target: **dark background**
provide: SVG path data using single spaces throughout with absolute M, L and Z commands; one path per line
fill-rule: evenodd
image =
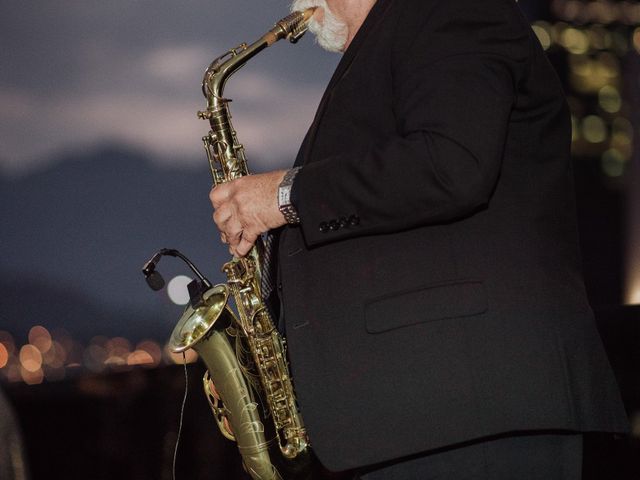
M 0 112 L 0 330 L 10 333 L 18 345 L 26 343 L 28 330 L 35 325 L 64 329 L 84 345 L 97 335 L 125 337 L 133 342 L 150 338 L 164 344 L 182 308 L 146 288 L 139 268 L 160 247 L 176 247 L 188 254 L 215 282 L 223 279 L 218 269 L 229 256 L 218 243 L 207 198 L 211 182 L 199 139 L 207 127 L 195 118 L 195 111 L 204 105 L 198 88 L 202 68 L 228 47 L 256 37 L 288 9 L 286 2 L 245 0 L 222 2 L 117 1 L 107 4 L 66 0 L 47 6 L 9 0 L 0 16 L 0 100 L 3 106 Z M 33 385 L 9 381 L 0 374 L 1 387 L 8 394 L 22 431 L 32 479 L 169 479 L 185 383 L 183 367 L 165 362 L 157 368 L 113 368 L 99 375 L 80 368 L 64 379 Z M 628 303 L 637 254 L 638 156 L 637 151 L 618 176 L 603 171 L 603 146 L 577 143 L 574 150 L 574 168 L 585 282 L 635 433 L 627 437 L 588 436 L 585 448 L 585 479 L 640 479 L 640 309 Z M 308 38 L 294 48 L 280 44 L 261 55 L 229 84 L 235 125 L 248 150 L 251 165 L 258 170 L 290 165 L 338 57 L 322 52 Z M 200 387 L 203 366 L 189 363 L 189 392 L 177 465 L 178 478 L 239 478 L 241 470 L 235 445 L 221 438 Z M 621 112 L 634 126 L 637 144 L 640 78 L 638 51 L 630 47 L 626 53 L 608 47 L 621 65 L 619 85 L 625 104 Z M 547 50 L 577 115 L 600 114 L 607 125 L 614 119 L 599 111 L 593 93 L 575 89 L 568 50 L 556 44 Z M 569 21 L 561 17 L 561 2 L 523 1 L 519 2 L 530 21 L 565 22 L 584 29 L 595 22 L 585 18 Z M 615 20 L 602 27 L 631 40 L 638 26 Z M 168 258 L 160 265 L 166 278 L 186 271 L 182 265 Z

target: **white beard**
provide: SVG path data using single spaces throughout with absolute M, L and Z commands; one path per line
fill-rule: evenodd
M 309 22 L 309 30 L 316 35 L 316 40 L 319 45 L 326 50 L 333 52 L 343 52 L 348 38 L 348 29 L 346 23 L 339 19 L 333 14 L 324 0 L 294 0 L 290 10 L 294 11 L 298 11 L 313 7 L 319 7 L 323 9 L 324 13 L 323 23 L 320 23 L 313 18 Z

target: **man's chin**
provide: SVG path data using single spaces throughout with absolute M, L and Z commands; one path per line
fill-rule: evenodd
M 327 6 L 324 0 L 297 0 L 293 2 L 291 7 L 292 11 L 298 11 L 313 7 L 318 8 L 309 22 L 309 31 L 315 35 L 317 43 L 324 49 L 331 52 L 341 53 L 344 52 L 346 43 L 346 35 L 342 35 L 327 31 L 327 27 L 325 21 L 333 19 L 331 25 L 335 28 L 336 21 L 330 11 L 327 11 Z M 343 27 L 346 32 L 346 25 Z
M 338 44 L 325 41 L 322 37 L 316 37 L 318 45 L 325 50 L 330 52 L 337 53 L 344 53 L 345 49 L 345 43 Z

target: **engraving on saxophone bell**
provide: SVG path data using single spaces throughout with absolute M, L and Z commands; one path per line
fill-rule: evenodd
M 260 288 L 263 245 L 261 237 L 246 257 L 233 259 L 222 266 L 228 283 L 209 288 L 195 307 L 188 306 L 173 331 L 169 344 L 174 353 L 193 348 L 208 368 L 202 383 L 218 428 L 226 438 L 236 441 L 245 469 L 254 480 L 278 480 L 309 476 L 309 444 L 303 421 L 297 406 L 286 354 L 286 342 L 275 327 L 275 323 L 265 305 Z M 252 44 L 243 43 L 213 60 L 204 72 L 202 90 L 207 102 L 206 109 L 197 112 L 198 118 L 209 121 L 210 131 L 202 139 L 214 186 L 249 174 L 244 150 L 231 123 L 230 100 L 223 97 L 226 81 L 253 57 L 277 41 L 286 38 L 293 43 L 305 33 L 314 8 L 295 12 L 277 22 L 273 28 Z M 236 313 L 228 305 L 229 296 L 233 297 Z

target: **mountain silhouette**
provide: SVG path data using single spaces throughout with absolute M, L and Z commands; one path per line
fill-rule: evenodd
M 61 155 L 45 169 L 22 177 L 0 177 L 0 214 L 2 221 L 0 232 L 0 329 L 21 325 L 27 316 L 46 326 L 46 321 L 57 323 L 66 315 L 65 328 L 71 332 L 85 332 L 89 325 L 97 331 L 112 323 L 128 325 L 132 332 L 140 322 L 150 327 L 149 317 L 156 319 L 157 330 L 147 335 L 163 337 L 169 334 L 182 309 L 169 301 L 165 292 L 155 293 L 148 288 L 141 272 L 142 265 L 160 248 L 177 248 L 186 255 L 215 283 L 223 280 L 219 267 L 230 258 L 213 225 L 208 197 L 211 181 L 206 161 L 189 163 L 202 168 L 174 167 L 162 167 L 150 161 L 144 153 L 124 147 L 106 145 L 91 152 Z M 191 275 L 186 266 L 172 257 L 160 262 L 159 269 L 167 281 L 177 274 Z M 68 316 L 75 302 L 89 307 L 90 314 Z M 29 305 L 29 315 L 20 315 L 20 308 Z
M 9 331 L 19 344 L 26 343 L 29 330 L 34 325 L 44 325 L 52 332 L 59 329 L 71 331 L 75 340 L 86 343 L 94 336 L 99 335 L 110 337 L 123 336 L 133 341 L 151 338 L 163 342 L 167 340 L 169 334 L 165 332 L 164 322 L 159 322 L 154 315 L 141 309 L 136 312 L 130 309 L 108 308 L 95 304 L 89 296 L 35 279 L 14 277 L 9 280 L 5 277 L 0 282 L 0 328 Z

